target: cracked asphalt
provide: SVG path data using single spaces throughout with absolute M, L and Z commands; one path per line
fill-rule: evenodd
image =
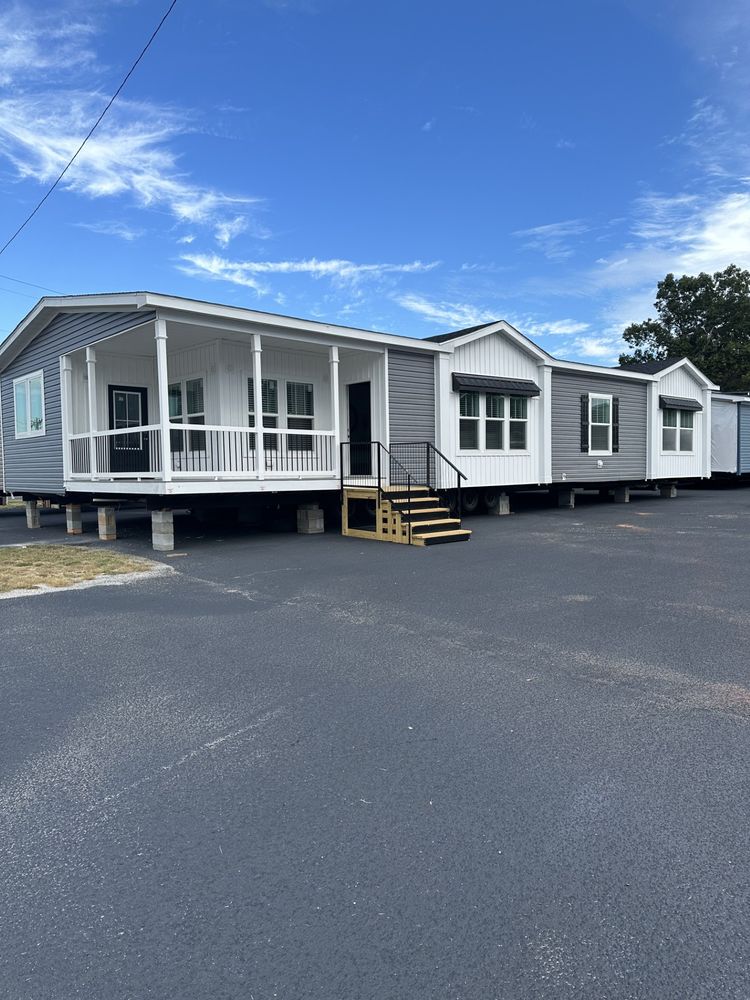
M 422 549 L 326 536 L 245 532 L 178 519 L 174 574 L 136 583 L 0 601 L 0 995 L 9 1000 L 308 1000 L 699 1000 L 746 1000 L 750 995 L 750 781 L 750 494 L 750 488 L 682 492 L 675 501 L 636 493 L 630 506 L 584 500 L 571 512 L 528 501 L 511 518 L 472 517 L 470 543 Z M 0 543 L 65 540 L 61 516 L 47 513 L 33 534 L 15 514 L 0 514 Z M 148 556 L 148 521 L 131 512 L 119 517 L 120 548 Z M 89 514 L 86 540 L 98 544 Z

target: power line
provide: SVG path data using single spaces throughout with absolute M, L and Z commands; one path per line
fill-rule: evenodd
M 7 280 L 30 287 L 60 295 L 65 294 L 57 290 L 30 282 L 0 273 L 0 279 Z
M 178 1 L 173 0 L 166 11 L 145 45 L 105 107 L 63 170 L 32 211 L 18 228 L 0 249 L 1 256 L 33 218 L 61 181 L 107 113 L 148 50 Z

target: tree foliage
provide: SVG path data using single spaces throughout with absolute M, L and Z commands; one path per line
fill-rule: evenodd
M 659 282 L 655 304 L 658 317 L 629 325 L 622 336 L 633 352 L 620 357 L 620 364 L 659 360 L 669 357 L 687 357 L 713 381 L 727 391 L 750 391 L 750 272 L 731 264 L 723 271 L 676 278 L 671 273 Z

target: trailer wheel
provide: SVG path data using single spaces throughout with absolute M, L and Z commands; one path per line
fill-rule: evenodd
M 467 489 L 461 491 L 461 500 L 462 512 L 468 515 L 476 513 L 479 505 L 479 492 L 475 489 Z
M 499 507 L 499 494 L 493 490 L 488 490 L 483 493 L 482 502 L 485 510 L 488 514 L 492 514 L 496 513 Z

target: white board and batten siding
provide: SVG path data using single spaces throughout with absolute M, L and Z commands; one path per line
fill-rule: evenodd
M 631 481 L 644 480 L 647 476 L 647 452 L 648 398 L 647 383 L 613 376 L 554 368 L 552 374 L 551 428 L 552 481 L 576 483 Z M 581 449 L 581 395 L 597 393 L 611 395 L 619 399 L 619 451 L 608 456 L 592 455 Z
M 652 449 L 652 464 L 650 478 L 657 480 L 664 479 L 683 479 L 709 477 L 710 471 L 711 394 L 698 382 L 687 368 L 683 366 L 661 376 L 655 386 L 652 414 L 653 420 L 651 441 Z M 702 409 L 693 411 L 693 451 L 686 453 L 663 451 L 662 428 L 662 411 L 659 407 L 659 396 L 669 396 L 692 400 L 701 405 Z M 658 412 L 653 414 L 653 405 Z
M 438 361 L 438 380 L 440 400 L 438 447 L 468 478 L 463 484 L 467 488 L 499 487 L 517 485 L 536 485 L 544 482 L 543 426 L 546 401 L 543 394 L 528 398 L 527 448 L 521 452 L 507 449 L 500 451 L 462 451 L 459 446 L 460 394 L 452 388 L 452 373 L 458 373 L 533 381 L 542 391 L 544 387 L 544 365 L 500 332 L 493 332 L 457 347 L 452 355 L 441 355 Z
M 734 474 L 739 473 L 738 464 L 739 451 L 738 424 L 739 412 L 740 408 L 735 400 L 713 396 L 711 412 L 711 465 L 713 473 Z

